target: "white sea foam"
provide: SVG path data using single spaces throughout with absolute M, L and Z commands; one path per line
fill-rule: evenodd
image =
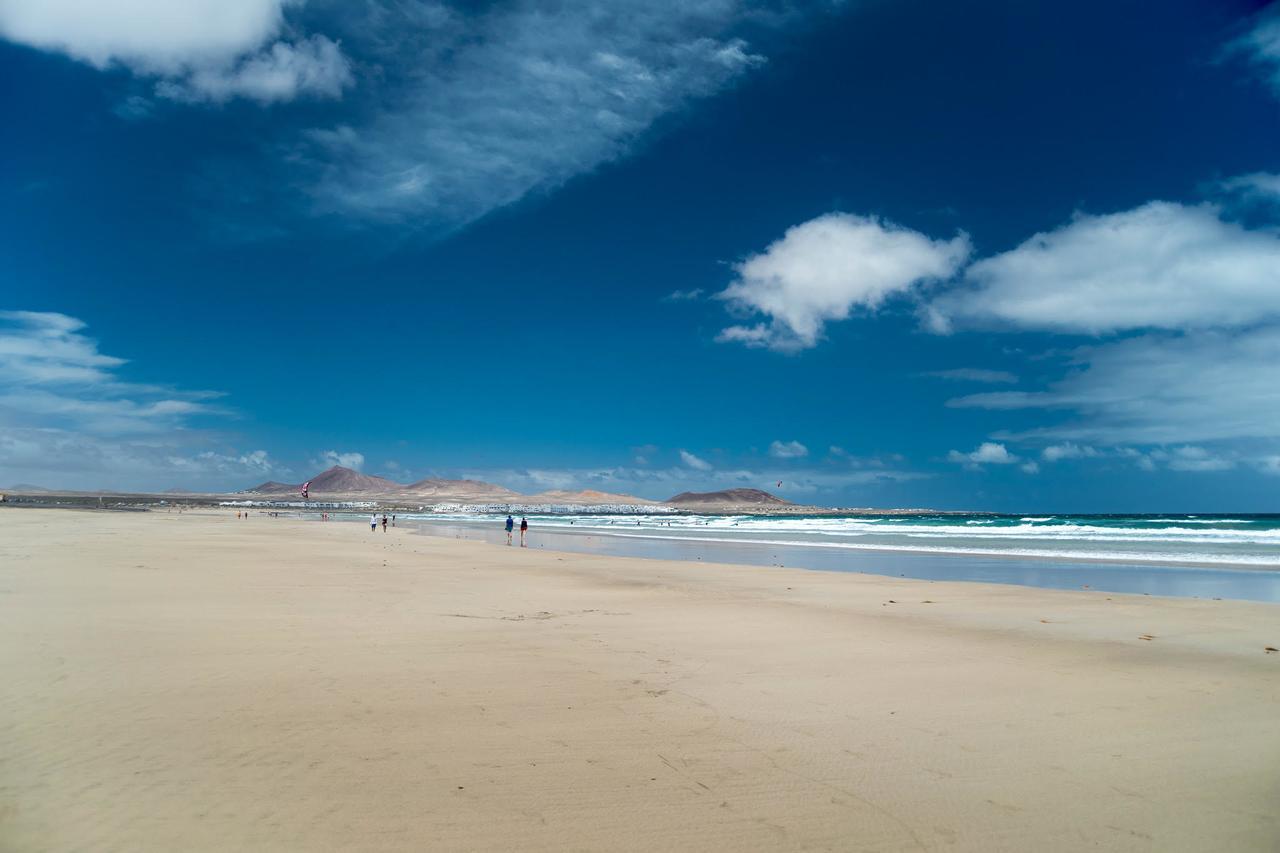
M 869 551 L 895 551 L 1001 557 L 1008 556 L 1117 562 L 1172 563 L 1280 568 L 1280 556 L 1270 556 L 1166 552 L 1092 551 L 1040 549 L 1036 548 L 992 549 L 952 546 L 943 546 L 843 543 L 759 539 L 747 540 L 724 537 L 699 537 L 695 540 L 688 537 L 649 533 L 634 533 L 617 531 L 606 534 L 623 538 L 767 545 L 784 547 L 828 548 Z
M 803 517 L 667 515 L 594 515 L 550 516 L 531 519 L 536 527 L 613 536 L 802 547 L 1076 559 L 1150 563 L 1187 562 L 1210 565 L 1242 565 L 1280 569 L 1280 524 L 1272 520 L 1269 526 L 1213 526 L 1245 523 L 1241 520 L 1115 518 L 1106 523 L 1067 520 L 1068 516 L 972 519 L 909 516 L 875 519 L 833 516 Z M 422 518 L 492 524 L 493 516 L 430 514 Z

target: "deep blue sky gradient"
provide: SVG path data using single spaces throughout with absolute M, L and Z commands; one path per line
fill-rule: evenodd
M 1106 214 L 1157 199 L 1196 202 L 1214 180 L 1280 168 L 1280 101 L 1221 49 L 1258 5 L 1241 2 L 936 3 L 913 0 L 857 4 L 812 26 L 759 36 L 770 61 L 727 90 L 662 119 L 624 157 L 450 232 L 410 222 L 355 221 L 310 213 L 300 173 L 276 154 L 296 132 L 359 104 L 160 105 L 145 119 L 124 119 L 113 112 L 137 84 L 126 70 L 99 71 L 60 56 L 0 42 L 0 98 L 6 117 L 0 151 L 0 307 L 80 317 L 103 352 L 129 359 L 121 374 L 132 381 L 223 391 L 232 416 L 196 418 L 191 428 L 211 431 L 210 446 L 267 450 L 301 478 L 323 448 L 360 451 L 372 473 L 394 458 L 417 476 L 529 467 L 565 469 L 630 465 L 639 445 L 654 466 L 678 467 L 677 450 L 688 449 L 724 470 L 822 469 L 829 444 L 861 456 L 902 455 L 893 467 L 927 475 L 907 482 L 860 483 L 792 497 L 844 504 L 903 504 L 1009 510 L 1275 510 L 1277 479 L 1244 467 L 1222 472 L 1139 472 L 1115 459 L 1052 466 L 1031 477 L 1011 466 L 964 470 L 946 454 L 1060 416 L 1052 413 L 947 408 L 944 401 L 970 389 L 919 374 L 958 366 L 1011 370 L 1033 388 L 1063 373 L 1060 359 L 1028 357 L 1088 342 L 1073 336 L 968 331 L 945 337 L 923 333 L 908 299 L 830 327 L 821 346 L 792 355 L 714 342 L 730 318 L 719 300 L 663 301 L 672 290 L 723 290 L 736 260 L 761 250 L 791 226 L 833 210 L 880 216 L 941 239 L 968 232 L 979 256 L 1003 251 L 1081 211 Z M 774 439 L 803 441 L 812 455 L 794 464 L 768 459 L 766 449 Z M 658 484 L 635 487 L 654 498 L 671 489 Z

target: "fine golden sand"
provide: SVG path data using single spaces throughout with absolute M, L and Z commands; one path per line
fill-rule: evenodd
M 1274 851 L 1280 849 L 1280 653 L 1280 606 L 916 581 L 794 570 L 621 559 L 479 544 L 366 526 L 215 514 L 0 510 L 0 849 L 110 851 L 263 850 L 1117 850 Z

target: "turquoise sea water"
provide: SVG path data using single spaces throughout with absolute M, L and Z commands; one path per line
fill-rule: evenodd
M 528 516 L 533 546 L 624 555 L 788 566 L 945 580 L 975 580 L 1060 588 L 1089 588 L 1125 592 L 1280 601 L 1280 515 L 1078 515 L 766 516 L 557 514 Z M 400 516 L 431 533 L 505 542 L 501 514 L 449 513 Z

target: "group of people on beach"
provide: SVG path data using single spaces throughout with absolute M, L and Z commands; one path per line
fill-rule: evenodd
M 379 522 L 379 516 L 375 513 L 371 517 L 371 531 L 375 533 Z M 384 513 L 381 517 L 381 522 L 384 534 L 387 530 L 388 526 L 388 516 Z M 396 515 L 390 515 L 390 525 L 395 526 Z
M 508 513 L 505 524 L 505 526 L 508 546 L 512 545 L 513 530 L 515 525 L 513 517 Z M 520 547 L 526 547 L 526 539 L 528 528 L 527 518 L 522 516 L 519 527 L 520 533 Z

